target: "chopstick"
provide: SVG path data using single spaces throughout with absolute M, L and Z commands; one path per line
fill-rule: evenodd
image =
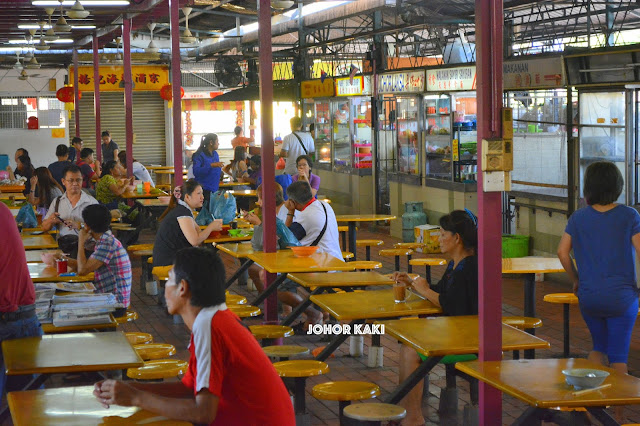
M 608 384 L 604 384 L 600 386 L 588 389 L 572 392 L 572 396 L 580 396 L 593 391 L 597 391 L 605 389 L 610 387 L 613 385 L 610 383 Z

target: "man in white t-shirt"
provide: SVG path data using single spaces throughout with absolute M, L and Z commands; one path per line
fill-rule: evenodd
M 309 133 L 303 132 L 301 131 L 302 123 L 301 117 L 295 117 L 291 118 L 290 123 L 292 133 L 284 137 L 282 147 L 279 156 L 286 159 L 286 164 L 284 169 L 284 173 L 292 175 L 297 174 L 296 159 L 301 155 L 310 155 L 315 152 L 314 140 Z

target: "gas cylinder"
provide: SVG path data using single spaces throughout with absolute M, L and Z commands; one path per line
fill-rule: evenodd
M 427 224 L 427 216 L 423 209 L 423 202 L 405 202 L 405 212 L 402 216 L 403 238 L 403 242 L 414 242 L 414 230 L 415 226 Z

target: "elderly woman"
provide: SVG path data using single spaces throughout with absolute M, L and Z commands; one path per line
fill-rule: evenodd
M 180 192 L 180 198 L 172 209 L 164 214 L 156 236 L 153 251 L 153 258 L 154 266 L 166 266 L 174 264 L 176 252 L 183 248 L 200 246 L 213 230 L 222 230 L 222 220 L 215 220 L 202 231 L 195 221 L 193 211 L 202 207 L 204 199 L 202 186 L 196 180 L 192 179 L 184 183 Z
M 441 307 L 444 315 L 454 316 L 467 315 L 478 315 L 478 280 L 477 245 L 477 218 L 469 211 L 455 210 L 440 219 L 440 244 L 441 252 L 448 255 L 451 259 L 443 276 L 437 284 L 433 285 L 421 277 L 413 280 L 405 273 L 395 272 L 392 278 L 397 282 L 402 282 L 436 305 Z M 402 424 L 410 425 L 421 425 L 425 423 L 421 408 L 423 384 L 419 382 L 400 403 L 406 408 L 407 416 Z M 414 349 L 401 344 L 399 376 L 401 384 L 426 358 L 419 354 Z

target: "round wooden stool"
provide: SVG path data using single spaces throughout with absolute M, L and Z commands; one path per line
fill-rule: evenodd
M 245 318 L 258 316 L 262 314 L 260 308 L 256 306 L 245 304 L 240 305 L 228 305 L 227 308 L 236 315 L 241 318 Z
M 150 263 L 151 264 L 153 263 L 148 261 L 152 257 L 153 251 L 153 244 L 137 244 L 126 247 L 131 255 L 136 256 L 140 256 L 141 266 L 141 273 L 140 288 L 143 289 L 145 288 L 145 282 L 152 279 Z
M 412 249 L 405 249 L 402 248 L 398 249 L 384 249 L 379 251 L 379 255 L 385 257 L 395 257 L 395 271 L 400 271 L 400 256 L 407 256 L 408 262 L 410 262 L 413 251 Z M 409 269 L 411 266 L 409 263 Z M 410 270 L 407 272 L 411 272 Z
M 578 299 L 576 295 L 572 293 L 554 293 L 545 295 L 543 299 L 545 302 L 559 304 L 563 304 L 563 357 L 565 358 L 569 357 L 570 335 L 570 305 L 574 304 L 578 304 Z
M 263 350 L 268 357 L 277 359 L 277 361 L 286 361 L 293 356 L 304 355 L 308 354 L 310 351 L 309 349 L 303 346 L 293 345 L 274 345 L 272 346 L 267 346 L 263 347 Z
M 174 345 L 161 343 L 150 343 L 148 344 L 133 345 L 134 349 L 142 359 L 146 361 L 151 360 L 156 360 L 163 359 L 170 356 L 175 355 L 176 349 Z
M 370 255 L 371 247 L 383 245 L 384 241 L 383 240 L 371 239 L 364 239 L 362 240 L 356 240 L 356 247 L 365 247 L 366 253 L 366 260 L 370 262 Z
M 149 244 L 138 244 L 130 245 L 127 247 L 127 251 L 134 254 L 139 254 L 135 252 L 146 250 L 152 250 L 154 245 L 153 243 Z
M 247 300 L 246 297 L 240 295 L 232 294 L 227 294 L 226 297 L 226 304 L 229 305 L 236 305 L 247 304 Z
M 393 421 L 403 419 L 406 415 L 406 410 L 402 407 L 394 404 L 378 403 L 361 403 L 357 404 L 352 404 L 346 407 L 343 412 L 344 416 L 357 421 L 352 423 L 369 425 L 373 426 L 381 425 L 383 421 Z
M 162 380 L 179 376 L 184 374 L 188 365 L 187 361 L 172 359 L 164 359 L 160 360 L 146 361 L 142 367 L 127 369 L 127 377 L 138 380 Z
M 137 320 L 139 317 L 138 313 L 134 311 L 127 309 L 125 315 L 115 318 L 116 323 L 121 325 L 122 324 L 133 321 Z
M 294 397 L 294 410 L 296 417 L 296 424 L 305 423 L 300 421 L 299 417 L 303 417 L 306 413 L 306 403 L 305 396 L 306 378 L 326 374 L 329 370 L 329 366 L 324 362 L 312 360 L 292 360 L 273 363 L 274 367 Z
M 538 328 L 542 326 L 542 320 L 538 318 L 531 317 L 517 316 L 507 316 L 502 318 L 502 323 L 509 325 L 520 330 L 526 330 L 531 329 Z M 519 351 L 515 350 L 513 352 L 513 359 L 519 359 Z
M 367 261 L 353 261 L 348 264 L 356 269 L 354 270 L 366 270 L 377 269 L 382 267 L 382 263 L 377 261 L 365 260 Z
M 338 226 L 338 230 L 342 240 L 342 247 L 343 251 L 347 251 L 347 236 L 349 228 L 348 226 Z
M 130 344 L 135 345 L 147 344 L 153 342 L 153 337 L 150 333 L 134 332 L 128 332 L 124 334 Z
M 380 389 L 378 385 L 369 382 L 355 381 L 337 381 L 333 382 L 328 382 L 319 384 L 313 387 L 312 394 L 315 398 L 323 400 L 339 401 L 339 416 L 340 424 L 344 424 L 344 416 L 343 412 L 345 407 L 355 400 L 363 400 L 377 397 L 380 393 Z
M 281 339 L 285 337 L 289 337 L 294 335 L 294 331 L 291 327 L 278 325 L 265 324 L 267 325 L 255 325 L 249 326 L 249 329 L 253 335 L 257 340 L 260 340 L 262 345 L 269 345 L 273 344 L 275 339 Z
M 354 254 L 351 252 L 346 251 L 342 251 L 342 256 L 345 261 L 349 261 L 347 260 L 354 258 Z
M 164 281 L 168 280 L 168 275 L 169 271 L 173 268 L 173 265 L 169 265 L 165 266 L 157 266 L 152 268 L 152 275 L 157 277 L 160 281 Z
M 425 277 L 429 283 L 429 284 L 433 284 L 431 280 L 431 266 L 440 266 L 448 264 L 445 259 L 437 258 L 420 258 L 418 259 L 412 259 L 408 262 L 410 266 L 425 266 Z

